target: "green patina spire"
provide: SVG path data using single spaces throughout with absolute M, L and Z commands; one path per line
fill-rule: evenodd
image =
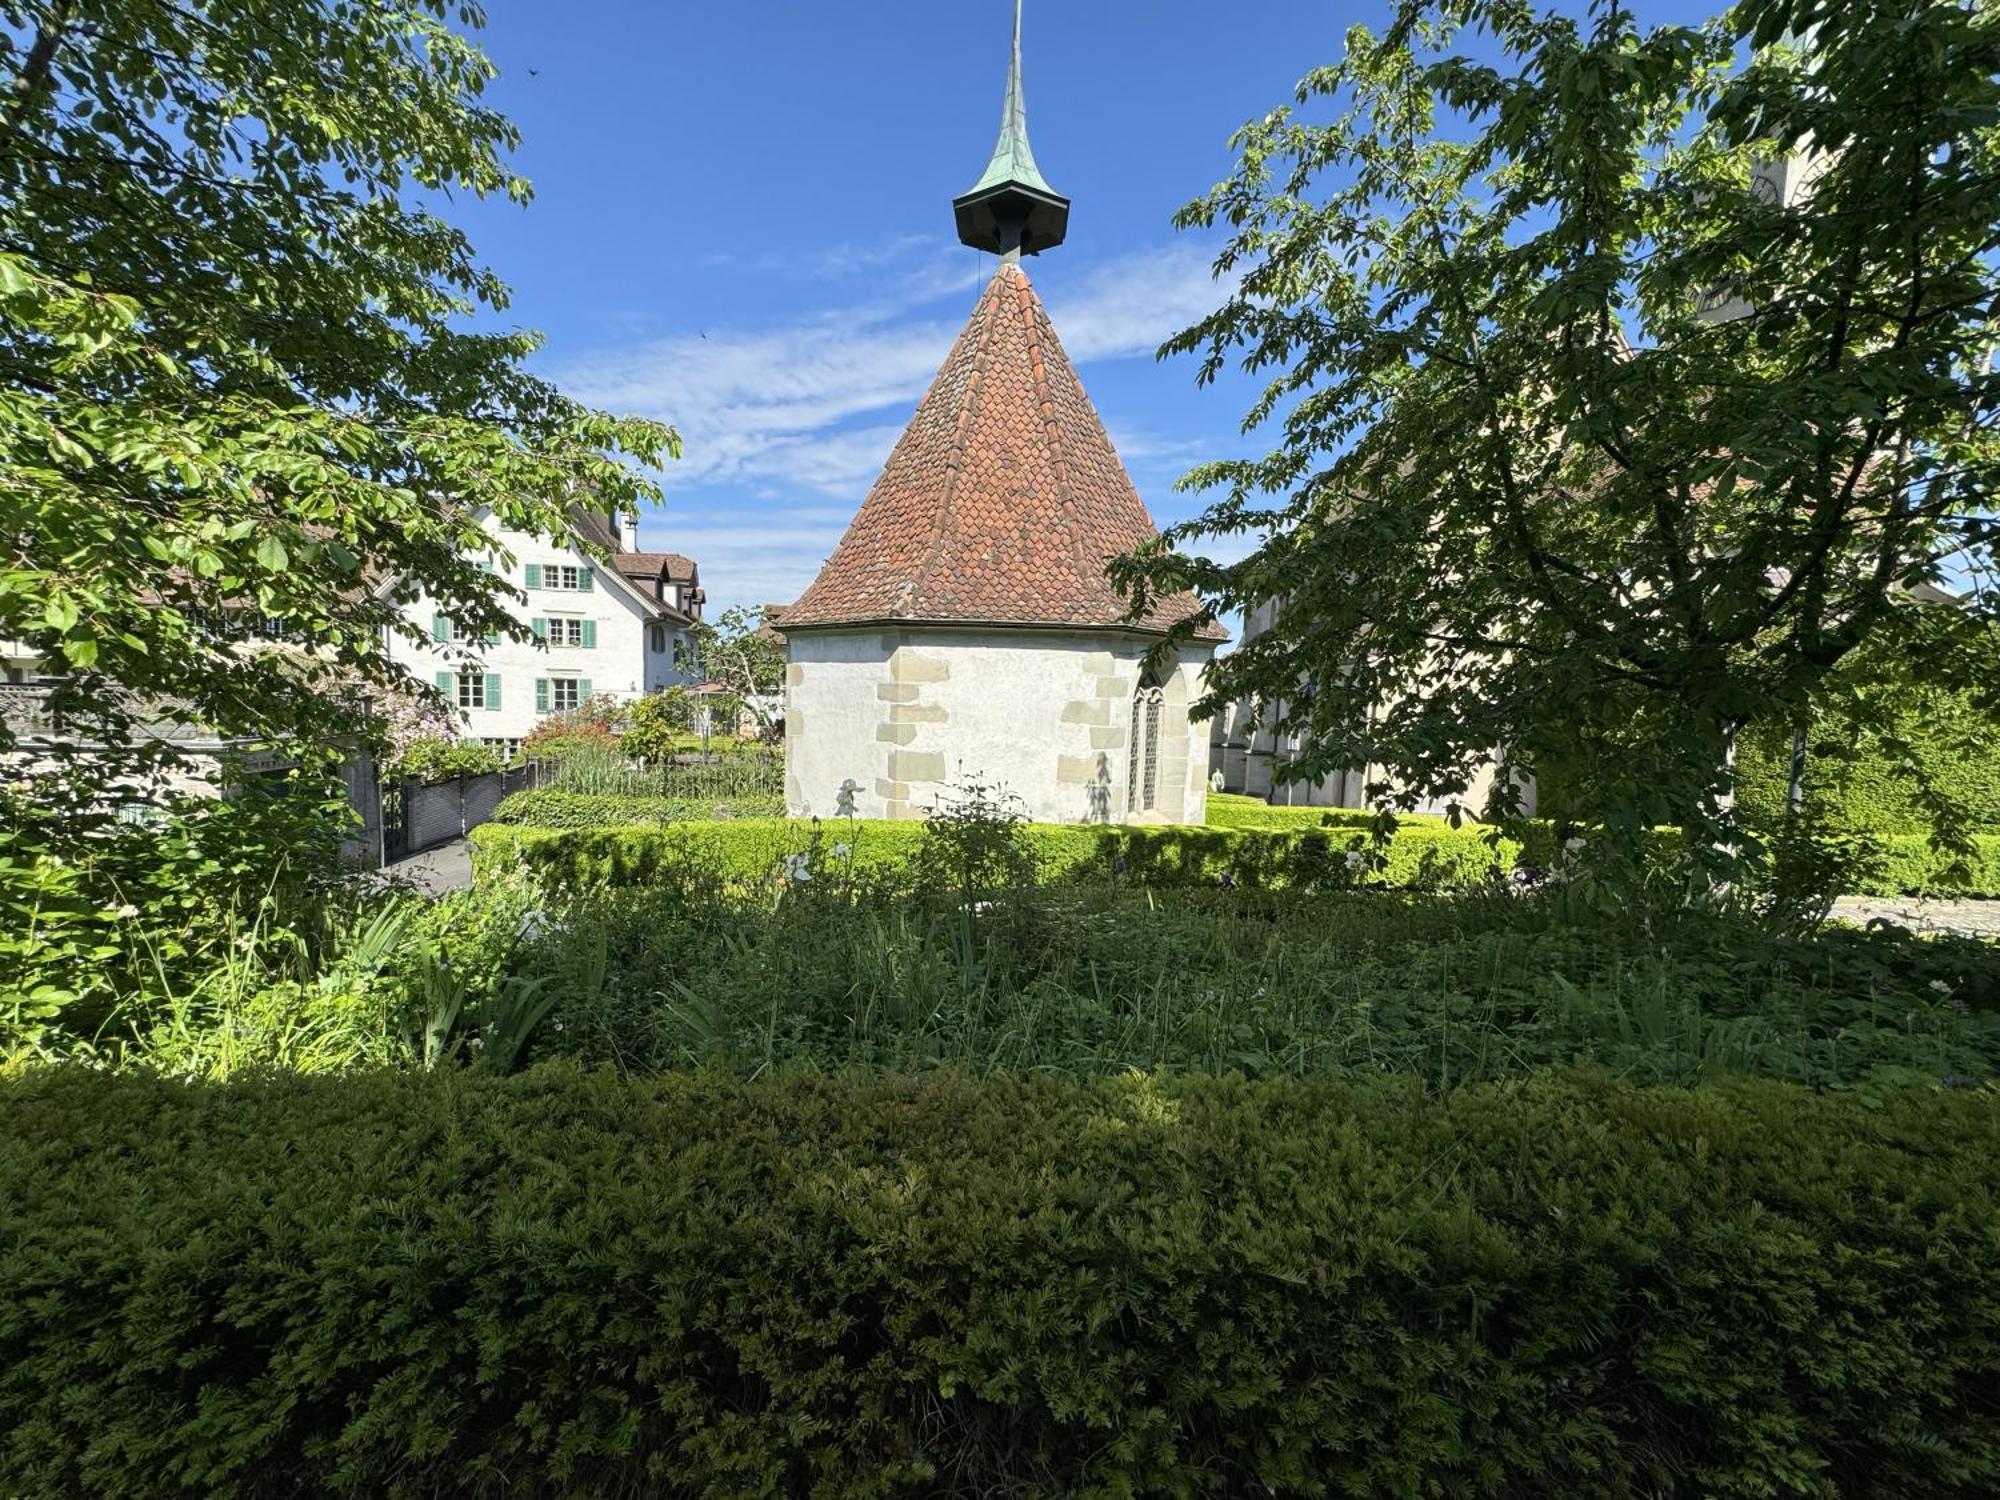
M 953 201 L 960 240 L 973 247 L 998 253 L 1012 261 L 1022 254 L 1034 254 L 1060 243 L 1065 235 L 1069 203 L 1050 188 L 1037 166 L 1028 138 L 1021 66 L 1021 0 L 1016 0 L 1010 69 L 999 135 L 990 163 L 974 187 Z
M 993 155 L 984 173 L 966 196 L 1009 182 L 1016 183 L 1053 195 L 1053 191 L 1043 178 L 1035 162 L 1029 139 L 1022 81 L 1021 50 L 1021 0 L 1016 0 L 1011 61 L 1000 129 Z

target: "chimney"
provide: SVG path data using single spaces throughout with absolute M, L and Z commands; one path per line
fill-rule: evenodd
M 639 550 L 638 526 L 635 513 L 628 511 L 616 516 L 616 533 L 619 539 L 619 549 L 624 552 L 635 552 Z

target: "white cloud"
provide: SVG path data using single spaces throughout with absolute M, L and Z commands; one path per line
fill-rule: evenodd
M 871 459 L 878 464 L 960 328 L 960 321 L 908 314 L 977 278 L 960 263 L 952 268 L 928 264 L 913 271 L 876 304 L 831 310 L 790 326 L 749 330 L 717 328 L 569 361 L 558 377 L 568 390 L 593 405 L 674 422 L 684 438 L 684 458 L 668 475 L 675 488 L 705 481 L 744 481 L 781 493 L 803 488 L 852 496 Z M 1189 247 L 1177 246 L 1102 262 L 1071 282 L 1057 281 L 1049 295 L 1051 315 L 1072 358 L 1080 362 L 1144 354 L 1212 305 L 1218 296 L 1204 258 Z M 854 430 L 846 424 L 878 412 L 895 419 Z
M 1151 355 L 1168 338 L 1212 311 L 1225 294 L 1211 274 L 1209 256 L 1190 244 L 1182 243 L 1101 262 L 1086 271 L 1074 286 L 1058 286 L 1044 292 L 1052 323 L 1071 358 L 1079 362 L 1100 358 Z

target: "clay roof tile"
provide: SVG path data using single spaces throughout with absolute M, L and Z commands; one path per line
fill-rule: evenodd
M 786 629 L 891 620 L 1113 626 L 1126 624 L 1127 604 L 1103 574 L 1107 563 L 1158 534 L 1026 276 L 1016 265 L 1000 266 L 833 555 L 784 619 Z M 1199 612 L 1195 596 L 1183 594 L 1156 600 L 1136 628 L 1162 630 Z M 1200 634 L 1218 640 L 1224 633 L 1211 623 Z

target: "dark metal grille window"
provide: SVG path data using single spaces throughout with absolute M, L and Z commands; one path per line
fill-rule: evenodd
M 1159 750 L 1163 700 L 1162 690 L 1156 686 L 1140 686 L 1133 699 L 1128 772 L 1128 811 L 1152 811 L 1158 808 Z

